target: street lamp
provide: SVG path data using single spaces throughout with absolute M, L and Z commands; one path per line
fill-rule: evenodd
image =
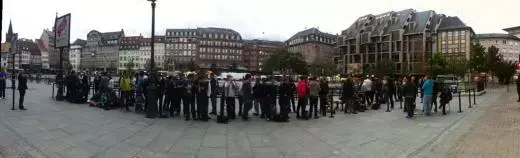
M 147 107 L 146 118 L 154 119 L 157 115 L 157 91 L 157 83 L 158 77 L 154 70 L 155 66 L 154 54 L 155 34 L 155 14 L 156 0 L 146 0 L 150 2 L 151 2 L 152 14 L 151 36 L 151 40 L 150 45 L 151 49 L 150 58 L 150 73 L 148 90 L 147 95 L 148 95 L 147 100 Z

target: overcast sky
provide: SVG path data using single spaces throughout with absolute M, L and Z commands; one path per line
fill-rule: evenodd
M 166 28 L 222 27 L 236 30 L 245 38 L 249 39 L 254 38 L 274 40 L 285 40 L 297 32 L 312 27 L 316 27 L 325 32 L 336 34 L 350 26 L 358 17 L 368 14 L 378 14 L 393 10 L 400 10 L 413 8 L 418 11 L 431 10 L 451 16 L 458 16 L 477 33 L 503 33 L 502 28 L 520 26 L 520 16 L 518 10 L 520 6 L 520 0 L 388 0 L 158 0 L 156 12 L 156 34 L 164 35 Z M 19 33 L 19 37 L 32 39 L 39 38 L 44 28 L 52 28 L 57 11 L 59 15 L 72 13 L 71 42 L 78 38 L 85 39 L 88 32 L 93 29 L 103 32 L 123 30 L 127 36 L 143 34 L 149 36 L 151 26 L 151 10 L 150 3 L 145 0 L 2 0 L 4 4 L 2 16 L 2 41 L 4 41 L 10 18 L 13 23 L 14 31 Z

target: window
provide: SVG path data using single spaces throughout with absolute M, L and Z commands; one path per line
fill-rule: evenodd
M 448 40 L 448 44 L 452 44 L 452 40 Z
M 467 31 L 460 31 L 461 36 L 465 36 L 466 32 Z
M 451 37 L 449 36 L 453 36 L 453 32 L 449 31 L 451 32 L 448 32 L 448 36 Z

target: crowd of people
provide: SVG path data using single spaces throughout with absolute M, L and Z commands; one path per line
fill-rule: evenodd
M 95 75 L 92 82 L 93 88 L 93 96 L 89 98 L 90 77 L 83 73 L 78 75 L 72 71 L 65 79 L 67 90 L 66 97 L 68 101 L 78 103 L 88 102 L 91 106 L 96 106 L 108 110 L 118 108 L 125 111 L 132 111 L 139 113 L 145 113 L 150 102 L 148 89 L 153 88 L 157 94 L 157 116 L 163 118 L 183 116 L 185 120 L 194 120 L 209 121 L 211 115 L 233 120 L 240 118 L 245 121 L 250 120 L 250 112 L 263 119 L 282 122 L 289 121 L 289 113 L 296 113 L 296 119 L 308 119 L 313 118 L 317 119 L 321 116 L 326 116 L 328 112 L 336 111 L 332 105 L 333 99 L 328 81 L 324 78 L 301 76 L 297 82 L 288 77 L 283 77 L 281 81 L 277 81 L 272 77 L 262 78 L 253 76 L 249 74 L 238 80 L 228 75 L 223 84 L 218 82 L 214 75 L 199 74 L 160 76 L 156 82 L 151 82 L 146 72 L 140 72 L 135 74 L 125 73 L 121 75 L 117 81 L 106 73 Z M 394 109 L 394 101 L 404 102 L 404 110 L 409 118 L 413 117 L 416 98 L 420 95 L 424 115 L 430 115 L 433 109 L 436 113 L 438 108 L 443 108 L 451 99 L 451 90 L 425 76 L 418 80 L 413 76 L 394 78 L 387 76 L 380 78 L 373 76 L 359 77 L 349 77 L 342 81 L 338 102 L 345 105 L 344 112 L 354 114 L 370 109 L 379 109 L 381 104 L 387 104 L 386 112 Z M 437 97 L 440 97 L 440 106 L 437 107 Z M 216 103 L 219 97 L 221 102 Z M 442 111 L 445 115 L 445 107 Z M 133 110 L 129 108 L 133 106 Z

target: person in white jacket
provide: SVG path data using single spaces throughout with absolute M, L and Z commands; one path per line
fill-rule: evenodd
M 228 75 L 227 77 L 227 81 L 224 84 L 224 95 L 226 99 L 227 113 L 228 118 L 232 119 L 236 119 L 235 103 L 235 99 L 238 92 L 239 88 L 237 84 L 233 79 L 232 76 Z M 221 110 L 223 109 L 222 107 Z
M 374 92 L 372 88 L 373 86 L 372 80 L 371 80 L 368 75 L 367 77 L 363 82 L 361 88 L 365 95 L 365 101 L 367 105 L 371 105 L 373 101 L 373 98 Z

